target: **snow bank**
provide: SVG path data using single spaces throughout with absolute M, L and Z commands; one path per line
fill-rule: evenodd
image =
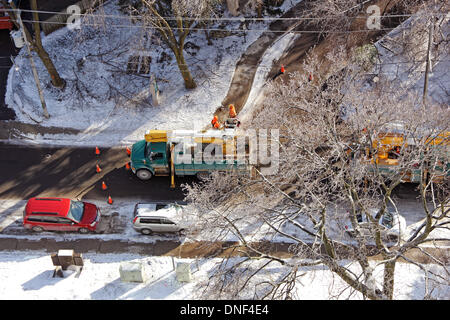
M 411 17 L 404 22 L 397 28 L 390 32 L 381 39 L 375 43 L 379 60 L 374 68 L 373 72 L 382 76 L 392 83 L 392 88 L 402 88 L 422 94 L 424 87 L 424 82 L 426 66 L 426 58 L 428 46 L 428 17 L 422 12 L 418 12 L 417 15 Z M 450 68 L 450 54 L 448 50 L 445 46 L 441 46 L 440 52 L 435 52 L 435 48 L 433 45 L 432 52 L 432 66 L 429 78 L 428 97 L 436 103 L 448 106 L 449 102 L 450 80 L 450 75 L 448 71 Z M 449 17 L 448 15 L 439 22 L 442 26 L 441 32 L 443 37 L 448 38 L 450 31 Z M 404 48 L 401 43 L 408 36 L 411 48 Z

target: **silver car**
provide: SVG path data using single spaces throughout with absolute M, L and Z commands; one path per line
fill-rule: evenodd
M 382 237 L 386 240 L 396 241 L 400 235 L 400 237 L 404 236 L 406 229 L 406 222 L 405 218 L 396 212 L 386 211 L 383 216 L 379 219 L 378 223 L 378 227 L 380 228 Z M 366 215 L 358 212 L 356 216 L 360 229 L 362 236 L 366 237 L 370 237 L 372 234 L 372 225 L 367 219 Z M 355 236 L 355 232 L 351 226 L 351 222 L 349 220 L 347 225 L 345 225 L 345 230 L 349 235 L 353 237 Z M 374 209 L 369 209 L 370 215 L 371 213 L 374 217 L 378 211 Z
M 181 215 L 182 207 L 181 205 L 174 203 L 166 204 L 168 203 L 137 203 L 134 210 L 133 227 L 137 231 L 145 235 L 150 235 L 154 233 L 182 233 L 185 229 L 176 222 Z

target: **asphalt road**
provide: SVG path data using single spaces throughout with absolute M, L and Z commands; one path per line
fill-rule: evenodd
M 100 149 L 100 156 L 95 155 L 95 148 L 57 148 L 42 146 L 35 147 L 0 144 L 0 199 L 27 199 L 34 196 L 49 196 L 101 200 L 106 200 L 109 194 L 113 199 L 128 198 L 149 201 L 160 200 L 171 201 L 185 199 L 180 184 L 196 181 L 194 177 L 176 177 L 176 188 L 171 190 L 169 177 L 154 177 L 148 181 L 141 181 L 130 171 L 125 170 L 125 164 L 129 159 L 124 149 L 113 148 L 107 149 Z M 108 190 L 102 190 L 102 180 L 106 183 Z M 101 173 L 96 173 L 96 163 L 102 169 Z

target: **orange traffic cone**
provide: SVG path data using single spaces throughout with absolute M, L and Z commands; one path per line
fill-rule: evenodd
M 128 156 L 132 155 L 131 154 L 131 151 L 129 147 L 126 147 L 126 151 Z
M 96 147 L 95 152 L 96 155 L 100 155 L 100 151 L 98 147 Z
M 130 170 L 130 164 L 127 162 L 125 165 L 126 170 Z
M 104 181 L 102 183 L 102 190 L 107 190 L 107 187 Z
M 112 200 L 111 196 L 108 196 L 108 198 L 107 203 L 111 205 L 112 203 L 113 205 L 113 200 Z
M 97 163 L 96 168 L 96 172 L 99 173 L 102 171 L 102 170 Z

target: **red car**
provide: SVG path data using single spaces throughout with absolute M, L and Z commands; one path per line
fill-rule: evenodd
M 87 233 L 90 231 L 95 231 L 100 219 L 100 211 L 94 204 L 62 198 L 42 197 L 35 197 L 28 200 L 23 216 L 23 226 L 28 229 L 38 232 L 44 231 L 77 231 L 81 233 Z
M 6 12 L 3 11 L 3 7 L 0 3 L 0 29 L 6 29 L 11 30 L 13 27 L 13 25 L 9 17 Z

